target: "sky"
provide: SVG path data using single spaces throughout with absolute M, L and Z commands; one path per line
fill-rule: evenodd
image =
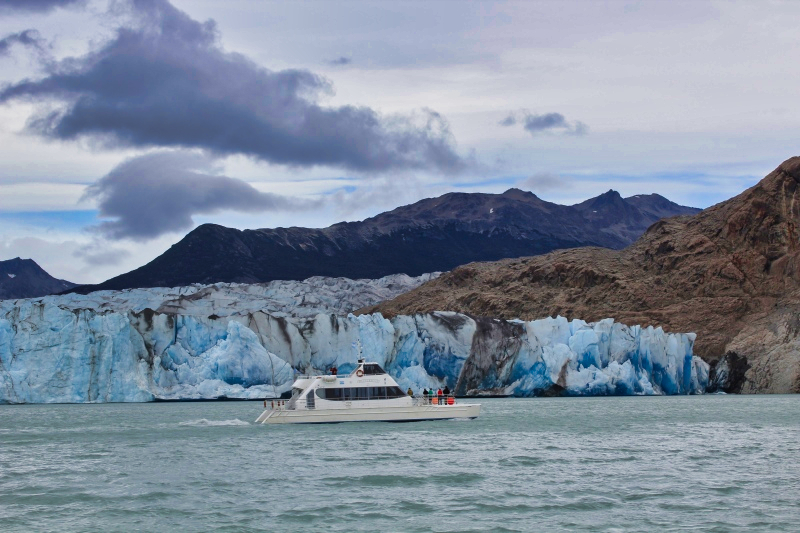
M 0 259 L 31 258 L 56 277 L 79 283 L 96 283 L 150 262 L 199 224 L 211 222 L 241 229 L 284 226 L 324 227 L 342 220 L 359 220 L 417 200 L 453 191 L 499 193 L 515 186 L 549 201 L 571 205 L 614 188 L 624 196 L 656 192 L 678 203 L 704 208 L 740 193 L 798 151 L 800 65 L 800 2 L 757 1 L 737 2 L 544 1 L 506 2 L 435 1 L 91 0 L 0 0 Z

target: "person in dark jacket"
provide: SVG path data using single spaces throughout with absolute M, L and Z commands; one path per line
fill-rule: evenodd
M 451 393 L 451 392 L 448 386 L 445 386 L 444 390 L 443 388 L 443 393 L 445 396 L 449 396 Z

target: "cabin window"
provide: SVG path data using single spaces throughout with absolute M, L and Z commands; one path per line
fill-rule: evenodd
M 379 364 L 363 364 L 363 371 L 365 375 L 382 375 L 386 373 Z
M 387 387 L 387 397 L 390 398 L 397 398 L 402 397 L 406 395 L 398 386 L 394 386 L 390 387 Z
M 339 388 L 319 388 L 316 393 L 318 397 L 334 401 L 353 401 L 373 399 L 388 399 L 405 397 L 406 393 L 396 386 L 390 387 L 361 387 Z

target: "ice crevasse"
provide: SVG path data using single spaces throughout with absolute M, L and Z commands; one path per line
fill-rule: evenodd
M 259 311 L 219 317 L 156 312 L 149 309 L 126 312 L 59 305 L 57 298 L 19 300 L 0 309 L 0 403 L 142 402 L 157 399 L 242 398 L 273 397 L 290 389 L 295 374 L 321 373 L 336 365 L 342 373 L 353 369 L 359 353 L 385 367 L 404 389 L 447 386 L 462 395 L 502 394 L 529 396 L 548 394 L 581 395 L 702 394 L 708 385 L 709 366 L 693 354 L 694 333 L 666 333 L 660 328 L 629 326 L 607 319 L 592 323 L 560 317 L 530 321 L 482 319 L 449 312 L 394 317 L 321 314 L 311 317 L 282 317 Z

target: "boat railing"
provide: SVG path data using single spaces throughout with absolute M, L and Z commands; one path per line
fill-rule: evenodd
M 287 411 L 296 409 L 296 401 L 291 401 L 295 399 L 265 400 L 264 405 L 265 409 L 276 411 Z
M 415 395 L 411 398 L 414 400 L 414 405 L 432 405 L 451 406 L 456 404 L 456 397 L 452 394 L 447 395 Z
M 329 374 L 313 374 L 309 375 L 303 374 L 297 374 L 292 377 L 296 380 L 304 379 L 311 380 L 328 377 L 339 378 L 339 379 L 351 377 L 351 373 L 345 374 L 333 374 L 327 373 Z
M 415 395 L 411 397 L 413 406 L 429 406 L 433 405 L 446 407 L 456 405 L 456 397 L 451 393 L 450 395 Z M 296 409 L 296 404 L 295 397 L 291 399 L 264 400 L 264 408 L 275 411 L 290 411 Z M 368 398 L 346 399 L 338 401 L 356 401 L 372 399 L 392 399 L 388 397 L 384 398 L 374 397 Z

